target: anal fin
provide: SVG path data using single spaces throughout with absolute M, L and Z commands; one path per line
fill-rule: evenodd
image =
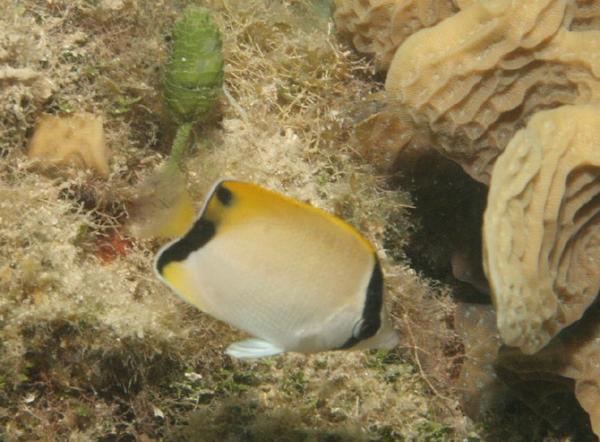
M 239 341 L 232 344 L 226 349 L 225 353 L 232 357 L 240 359 L 261 358 L 276 355 L 285 352 L 285 350 L 281 349 L 266 341 L 259 339 L 247 339 L 249 340 Z

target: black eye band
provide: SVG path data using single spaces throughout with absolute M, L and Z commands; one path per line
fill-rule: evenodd
M 162 252 L 157 261 L 156 265 L 156 269 L 161 275 L 164 266 L 170 262 L 177 261 L 183 261 L 193 252 L 200 248 L 213 238 L 216 232 L 216 226 L 212 221 L 200 218 L 195 223 L 188 233 L 181 239 L 170 246 Z
M 366 297 L 361 319 L 353 327 L 352 335 L 339 349 L 347 349 L 357 344 L 359 341 L 367 339 L 375 335 L 381 326 L 381 320 L 380 315 L 383 304 L 383 274 L 377 257 L 375 257 L 375 264 L 367 290 Z

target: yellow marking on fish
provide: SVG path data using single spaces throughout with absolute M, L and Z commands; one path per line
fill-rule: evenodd
M 169 208 L 168 213 L 164 215 L 165 220 L 159 223 L 159 224 L 154 235 L 165 238 L 174 238 L 183 236 L 188 231 L 192 225 L 196 216 L 196 209 L 190 196 L 185 192 L 176 202 L 172 208 Z
M 221 185 L 232 193 L 234 198 L 231 206 L 225 206 L 216 198 L 216 193 L 212 195 L 206 210 L 206 217 L 219 225 L 219 229 L 225 229 L 230 226 L 234 226 L 251 218 L 263 216 L 265 212 L 274 213 L 285 219 L 293 218 L 305 211 L 312 215 L 316 215 L 340 228 L 358 240 L 370 253 L 376 253 L 373 245 L 358 231 L 352 226 L 343 220 L 323 210 L 308 204 L 250 183 L 231 181 L 224 181 Z M 297 209 L 299 213 L 294 213 L 293 209 Z
M 184 267 L 180 262 L 173 261 L 164 266 L 162 270 L 162 277 L 180 297 L 200 310 L 205 311 L 205 307 L 200 300 L 197 289 L 190 280 L 189 276 L 189 270 Z

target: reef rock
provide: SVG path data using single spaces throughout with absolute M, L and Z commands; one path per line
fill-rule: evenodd
M 596 435 L 600 437 L 600 305 L 596 304 L 587 312 L 582 320 L 560 333 L 550 344 L 537 354 L 528 356 L 513 348 L 503 347 L 499 353 L 498 365 L 527 379 L 539 379 L 545 375 L 554 375 L 573 380 L 574 384 L 574 393 L 581 407 L 588 413 L 593 431 Z
M 502 343 L 496 329 L 494 308 L 490 305 L 470 304 L 462 303 L 457 306 L 454 320 L 455 328 L 464 345 L 465 351 L 465 356 L 457 383 L 458 388 L 461 393 L 461 404 L 467 415 L 473 419 L 479 419 L 489 411 L 500 405 L 507 398 L 507 388 L 499 379 L 495 371 L 494 366 Z
M 548 422 L 555 430 L 569 433 L 589 431 L 589 420 L 596 435 L 600 432 L 600 391 L 599 387 L 600 377 L 599 365 L 600 359 L 600 306 L 591 307 L 582 320 L 560 333 L 550 344 L 537 354 L 527 356 L 517 349 L 503 346 L 495 323 L 496 317 L 494 309 L 491 305 L 462 303 L 457 306 L 454 321 L 456 330 L 463 342 L 466 354 L 456 386 L 462 392 L 461 404 L 467 415 L 474 419 L 478 419 L 515 401 L 520 401 Z M 587 412 L 589 419 L 582 412 Z

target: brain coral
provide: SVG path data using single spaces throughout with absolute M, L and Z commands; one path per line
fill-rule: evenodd
M 577 15 L 585 16 L 582 10 L 576 9 L 574 3 L 566 0 L 529 0 L 526 8 L 520 1 L 490 0 L 460 3 L 463 10 L 430 28 L 423 29 L 406 39 L 393 58 L 386 81 L 386 89 L 392 100 L 407 108 L 417 123 L 429 128 L 433 135 L 434 144 L 442 153 L 460 163 L 470 175 L 481 182 L 488 183 L 493 163 L 516 131 L 538 110 L 556 107 L 565 104 L 584 103 L 597 100 L 600 93 L 600 31 L 570 32 L 568 27 Z
M 540 112 L 533 116 L 525 129 L 518 131 L 499 158 L 494 167 L 484 219 L 483 235 L 484 247 L 484 266 L 497 310 L 498 329 L 506 345 L 519 347 L 524 353 L 531 354 L 541 349 L 561 330 L 579 319 L 595 299 L 600 288 L 600 273 L 597 266 L 600 261 L 600 106 L 578 105 Z
M 350 37 L 356 49 L 360 52 L 373 55 L 378 69 L 386 71 L 398 46 L 409 36 L 420 29 L 434 24 L 454 13 L 457 9 L 451 0 L 335 0 L 335 8 L 334 18 L 339 32 Z

